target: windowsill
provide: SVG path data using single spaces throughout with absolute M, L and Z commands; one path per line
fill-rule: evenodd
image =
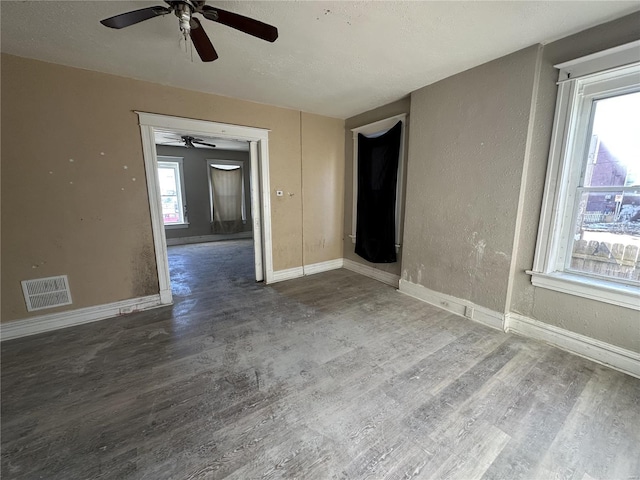
M 601 279 L 597 279 L 563 272 L 546 273 L 527 271 L 526 273 L 532 276 L 531 280 L 533 285 L 539 287 L 573 295 L 636 310 L 640 310 L 640 295 L 638 287 L 629 285 L 625 285 Z
M 169 230 L 172 229 L 184 229 L 189 228 L 189 223 L 183 223 L 181 224 L 170 224 L 164 225 L 164 228 Z

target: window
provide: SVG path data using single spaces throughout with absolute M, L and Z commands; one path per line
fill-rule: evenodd
M 213 234 L 230 234 L 244 232 L 247 219 L 247 201 L 246 197 L 249 192 L 245 187 L 246 176 L 250 172 L 245 172 L 244 166 L 245 162 L 236 160 L 207 160 L 209 171 L 209 181 L 211 228 Z
M 247 214 L 246 197 L 247 193 L 245 185 L 244 161 L 228 160 L 207 160 L 209 171 L 210 207 L 211 220 L 213 221 L 214 217 L 214 198 L 213 189 L 214 169 L 229 171 L 239 171 L 241 180 L 240 183 L 240 197 L 241 219 L 244 224 L 247 220 Z M 234 196 L 238 195 L 234 191 Z
M 534 268 L 530 273 L 534 285 L 640 310 L 640 260 L 638 254 L 640 244 L 640 123 L 640 41 L 560 65 L 560 79 L 549 165 Z
M 183 175 L 183 159 L 179 157 L 174 157 L 158 156 L 158 172 L 162 209 L 163 220 L 165 227 L 169 227 L 185 228 L 188 224 L 186 216 L 186 206 Z
M 400 144 L 396 192 L 396 209 L 395 222 L 396 231 L 395 235 L 396 243 L 396 252 L 401 246 L 401 221 L 403 213 L 403 207 L 402 196 L 404 176 L 404 166 L 405 158 L 404 151 L 407 114 L 401 114 L 395 116 L 353 129 L 351 130 L 353 135 L 353 187 L 352 210 L 352 231 L 350 237 L 353 243 L 356 243 L 357 211 L 358 185 L 358 134 L 362 134 L 369 138 L 373 138 L 381 136 L 400 121 L 402 122 L 402 130 Z

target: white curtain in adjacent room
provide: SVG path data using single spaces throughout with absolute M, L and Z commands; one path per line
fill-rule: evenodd
M 212 228 L 213 233 L 236 233 L 242 231 L 243 227 L 242 216 L 242 197 L 243 193 L 242 184 L 242 169 L 238 168 L 231 170 L 217 168 L 212 166 L 210 169 L 211 180 L 213 217 Z

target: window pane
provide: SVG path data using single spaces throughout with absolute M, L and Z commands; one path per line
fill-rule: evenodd
M 160 188 L 162 196 L 169 195 L 177 195 L 177 188 L 176 169 L 172 168 L 160 167 L 158 169 Z
M 177 196 L 166 196 L 162 195 L 162 207 L 163 219 L 165 224 L 182 223 L 180 213 L 180 208 Z
M 640 92 L 629 94 L 599 100 L 593 103 L 595 111 L 583 186 L 631 186 L 640 185 Z
M 609 191 L 587 191 L 579 194 L 575 232 L 571 250 L 570 270 L 601 276 L 636 281 L 640 280 L 640 268 L 637 264 L 640 244 L 640 189 L 625 192 L 613 189 Z
M 184 218 L 182 208 L 182 201 L 180 189 L 180 179 L 179 175 L 178 164 L 174 167 L 173 165 L 166 166 L 167 163 L 158 165 L 158 173 L 161 195 L 163 221 L 165 225 L 176 224 L 180 224 L 184 223 Z

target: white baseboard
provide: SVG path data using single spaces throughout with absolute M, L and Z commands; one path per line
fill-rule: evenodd
M 343 268 L 344 268 L 392 286 L 398 289 L 400 277 L 397 275 L 380 270 L 345 258 L 343 261 Z
M 323 272 L 342 268 L 344 264 L 344 259 L 340 258 L 336 259 L 307 265 L 303 265 L 304 275 L 310 275 Z
M 249 238 L 253 238 L 253 233 L 250 231 L 233 234 L 217 234 L 197 236 L 166 238 L 167 246 L 171 246 L 189 244 L 210 242 L 241 239 Z
M 502 330 L 547 343 L 561 349 L 631 375 L 640 378 L 640 354 L 567 330 L 515 313 L 509 313 L 505 315 L 452 296 L 430 290 L 423 286 L 412 283 L 405 280 L 400 280 L 399 292 L 403 293 L 453 313 L 463 316 L 493 328 Z
M 514 333 L 522 336 L 539 340 L 569 352 L 623 372 L 640 379 L 640 354 L 623 348 L 619 347 L 564 329 L 515 313 L 508 313 L 505 320 L 505 331 Z
M 8 340 L 73 326 L 92 322 L 157 307 L 161 305 L 160 294 L 143 297 L 135 298 L 107 304 L 37 316 L 0 324 L 0 341 Z
M 304 275 L 304 271 L 303 267 L 296 267 L 288 269 L 275 271 L 274 271 L 272 276 L 267 283 L 274 283 L 288 280 L 301 277 Z
M 269 283 L 273 283 L 315 274 L 337 269 L 344 268 L 393 286 L 398 287 L 399 276 L 392 274 L 343 258 L 337 259 L 311 264 L 284 270 L 274 271 L 273 276 Z
M 417 284 L 401 279 L 399 285 L 399 291 L 403 293 L 440 308 L 465 317 L 469 319 L 498 330 L 504 330 L 504 316 L 503 314 L 475 304 L 466 300 L 431 290 L 421 285 Z

